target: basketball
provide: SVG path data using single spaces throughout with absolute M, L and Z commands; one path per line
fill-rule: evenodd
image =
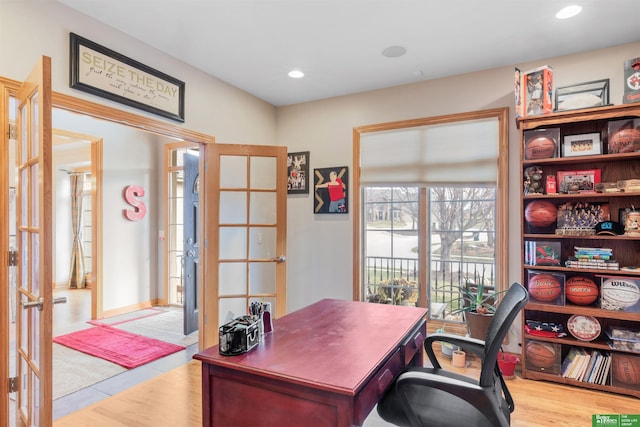
M 539 200 L 535 200 L 528 204 L 525 209 L 525 220 L 531 225 L 535 227 L 546 227 L 552 225 L 557 220 L 557 209 L 555 205 L 549 201 Z
M 640 129 L 635 129 L 624 129 L 620 130 L 610 137 L 609 142 L 609 154 L 632 152 L 640 150 Z
M 532 159 L 542 159 L 555 157 L 556 152 L 556 142 L 551 138 L 544 136 L 539 136 L 528 140 L 525 144 L 525 159 L 529 160 Z
M 602 299 L 613 308 L 624 309 L 633 306 L 640 301 L 640 288 L 636 282 L 636 281 L 622 277 L 606 279 L 602 284 Z
M 531 297 L 542 302 L 549 302 L 554 301 L 561 295 L 561 285 L 557 278 L 550 274 L 546 274 L 537 274 L 530 278 L 528 285 L 528 290 Z
M 557 362 L 556 351 L 552 344 L 534 341 L 529 341 L 525 348 L 525 359 L 527 363 L 539 368 L 550 368 Z
M 597 300 L 598 294 L 598 287 L 594 281 L 586 277 L 580 276 L 575 276 L 568 279 L 565 284 L 565 294 L 568 301 L 577 305 L 588 305 L 592 304 Z
M 629 385 L 640 385 L 640 357 L 621 354 L 614 354 L 612 362 L 612 374 L 614 379 L 622 383 Z

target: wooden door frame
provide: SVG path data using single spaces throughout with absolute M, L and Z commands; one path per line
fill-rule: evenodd
M 90 167 L 87 169 L 90 173 L 94 182 L 91 189 L 92 210 L 91 213 L 91 252 L 92 256 L 91 261 L 91 284 L 90 288 L 91 298 L 91 320 L 102 318 L 102 280 L 98 280 L 102 275 L 102 201 L 103 139 L 99 137 L 61 129 L 54 128 L 53 132 L 54 136 L 63 135 L 73 139 L 81 139 L 90 143 Z M 54 232 L 54 245 L 57 237 Z M 57 143 L 53 142 L 54 148 Z
M 52 107 L 131 127 L 137 129 L 197 144 L 206 150 L 206 146 L 215 143 L 215 137 L 183 128 L 179 125 L 146 117 L 64 94 L 52 92 Z M 8 409 L 2 413 L 8 413 L 9 382 L 5 380 L 9 374 L 9 324 L 4 318 L 8 318 L 8 313 L 0 321 L 0 334 L 7 338 L 0 342 L 0 373 L 2 377 L 0 381 L 0 409 Z M 0 80 L 3 111 L 8 111 L 5 104 L 9 97 L 16 96 L 22 82 L 0 76 Z M 200 241 L 204 242 L 210 240 L 211 228 L 207 226 L 206 220 L 208 213 L 205 190 L 201 196 L 202 212 L 199 223 Z M 8 161 L 8 156 L 4 152 L 0 157 L 3 162 L 0 166 L 0 183 L 5 182 L 5 186 L 0 191 L 0 197 L 8 190 L 8 174 L 3 169 Z M 205 325 L 199 332 L 200 347 L 203 342 L 217 339 L 217 330 L 208 330 Z M 198 272 L 199 295 L 202 295 L 208 268 L 204 262 Z M 101 150 L 92 150 L 92 162 L 102 157 Z M 200 172 L 204 178 L 201 182 L 205 186 L 207 171 L 201 161 Z M 99 314 L 102 303 L 101 295 L 96 295 L 96 302 Z M 203 245 L 201 249 L 203 258 L 206 258 L 207 246 Z M 1 129 L 3 138 L 8 138 L 8 129 Z M 102 227 L 102 218 L 98 218 L 95 226 Z M 8 219 L 0 222 L 8 226 Z M 206 311 L 202 310 L 200 317 L 206 315 Z M 165 281 L 165 293 L 169 291 Z M 102 279 L 97 276 L 96 283 Z

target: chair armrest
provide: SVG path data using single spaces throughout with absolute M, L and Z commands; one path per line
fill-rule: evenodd
M 433 349 L 433 342 L 446 342 L 459 347 L 466 351 L 470 352 L 477 356 L 482 360 L 484 357 L 485 341 L 469 337 L 451 334 L 441 333 L 435 333 L 426 337 L 424 343 L 424 347 L 431 364 L 436 368 L 441 368 Z
M 469 382 L 447 376 L 440 375 L 420 370 L 410 370 L 401 374 L 396 381 L 395 385 L 395 389 L 399 396 L 404 410 L 413 425 L 421 425 L 416 414 L 411 406 L 409 398 L 407 394 L 413 386 L 417 385 L 437 389 L 457 397 L 471 404 L 489 419 L 495 419 L 497 409 L 496 404 L 491 397 L 491 391 L 484 388 L 473 382 Z M 502 425 L 504 420 L 499 420 Z

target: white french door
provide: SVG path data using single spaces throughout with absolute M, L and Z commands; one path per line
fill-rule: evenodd
M 207 195 L 208 223 L 205 227 L 212 226 L 211 235 L 217 244 L 208 246 L 206 260 L 207 278 L 200 301 L 208 316 L 200 316 L 200 321 L 207 322 L 206 329 L 209 333 L 200 342 L 205 348 L 218 342 L 218 327 L 231 313 L 237 316 L 247 314 L 248 304 L 253 301 L 271 302 L 274 317 L 286 314 L 286 238 L 287 154 L 286 147 L 220 144 L 211 144 L 206 146 L 207 156 Z
M 16 161 L 17 165 L 16 220 L 18 264 L 17 278 L 18 306 L 16 319 L 17 407 L 17 422 L 19 426 L 50 426 L 52 422 L 52 273 L 51 253 L 52 243 L 52 194 L 51 163 L 52 159 L 51 78 L 51 58 L 43 57 L 18 91 L 17 137 Z

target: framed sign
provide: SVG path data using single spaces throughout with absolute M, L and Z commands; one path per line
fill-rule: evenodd
M 184 122 L 184 101 L 185 83 L 118 53 L 70 32 L 70 87 L 177 121 Z
M 309 158 L 310 152 L 304 152 L 288 153 L 288 157 L 287 161 L 288 167 L 288 180 L 287 184 L 288 188 L 288 194 L 309 194 Z

